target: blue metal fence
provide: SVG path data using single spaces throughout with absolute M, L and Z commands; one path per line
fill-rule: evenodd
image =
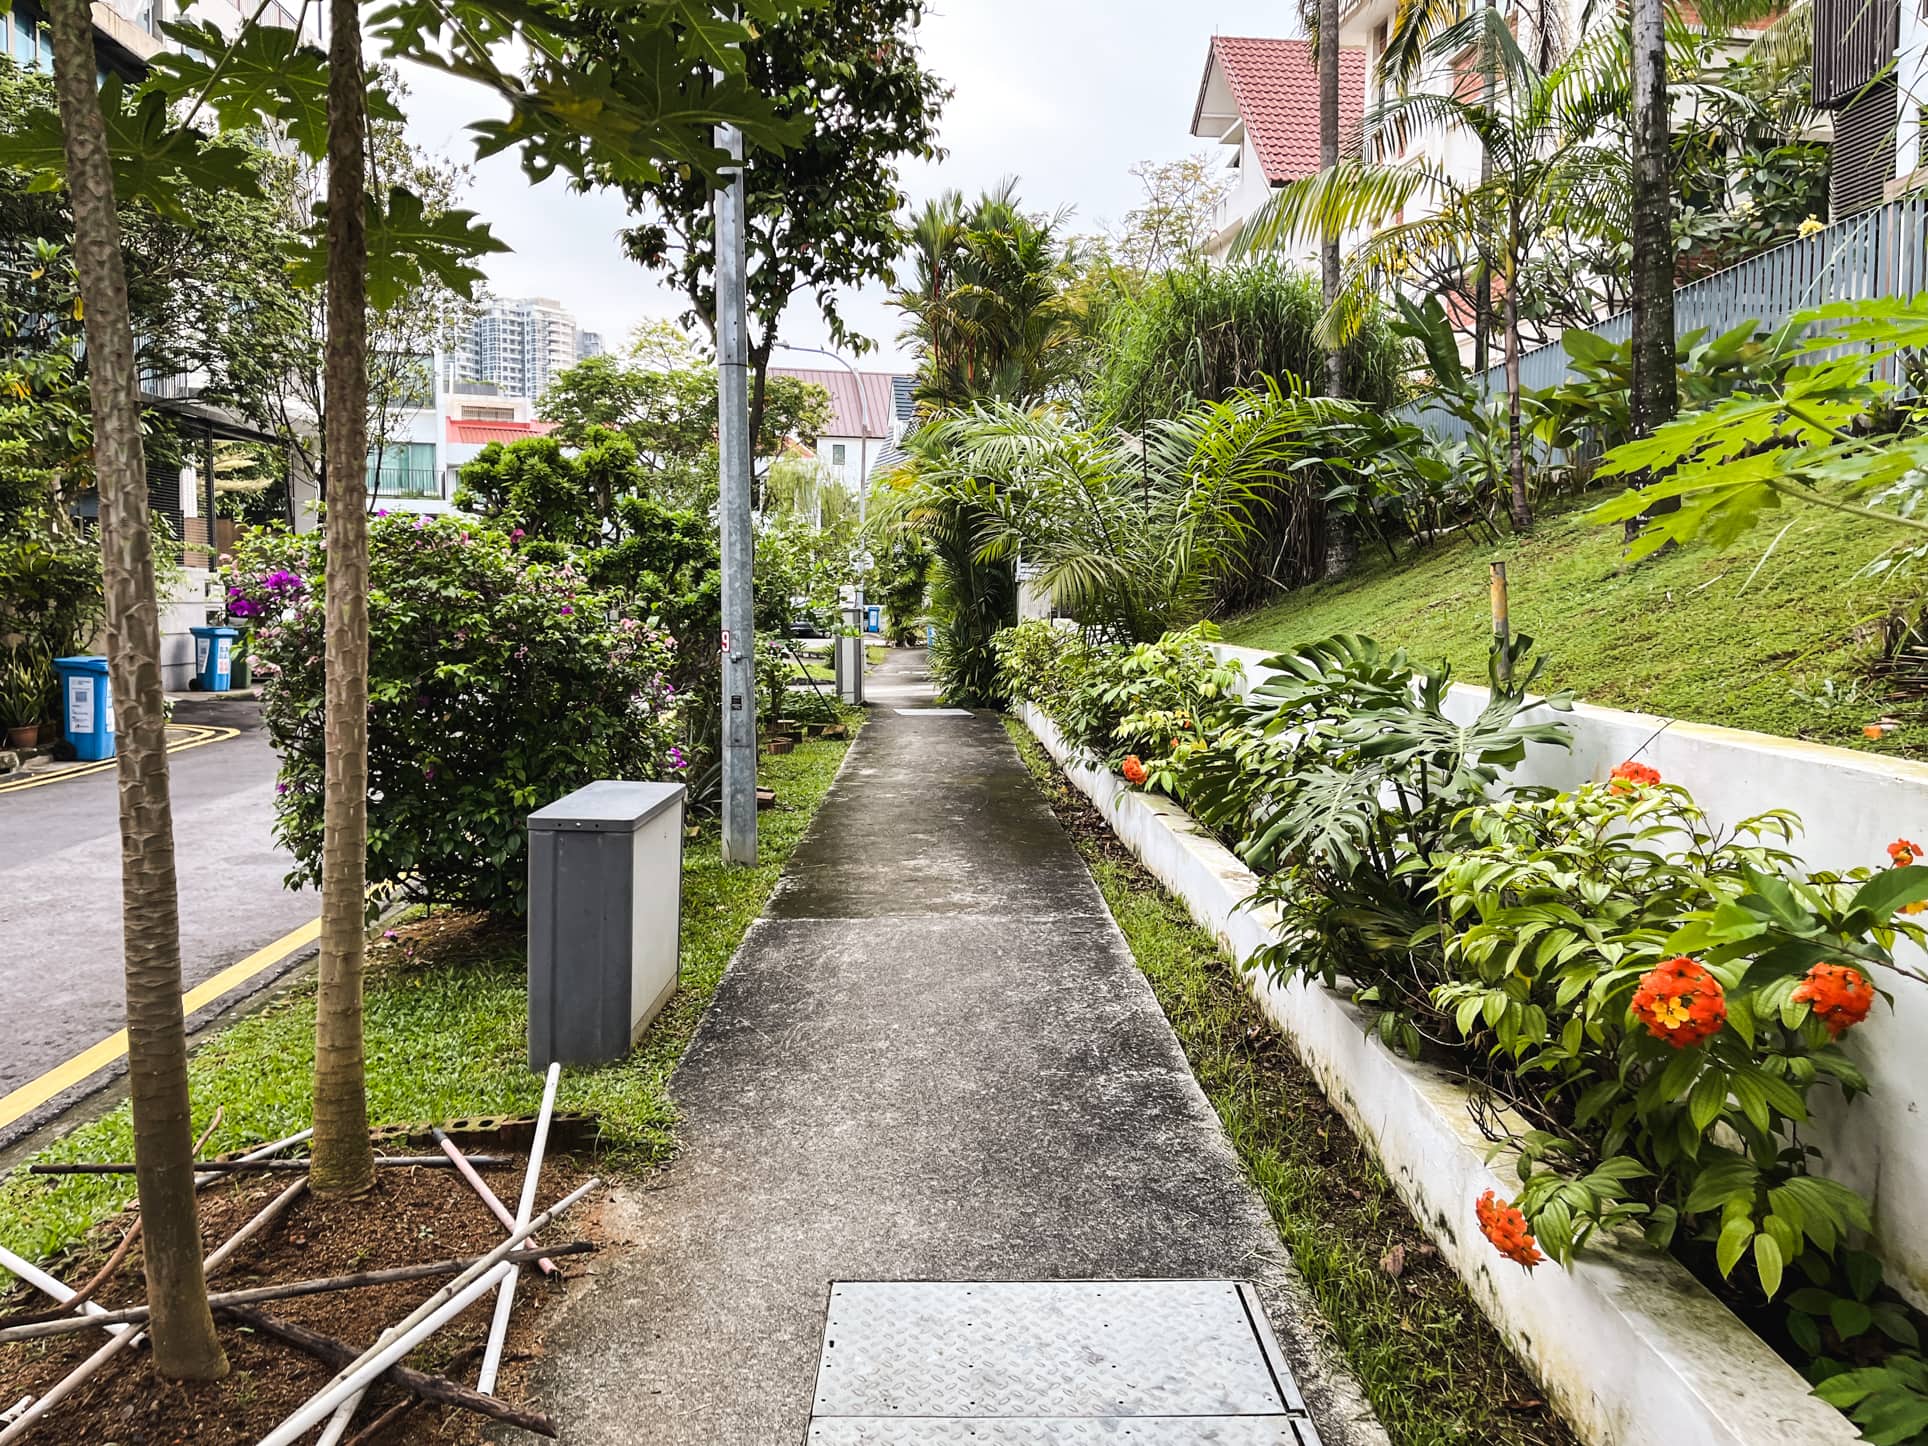
M 1928 289 L 1928 196 L 1904 198 L 1775 248 L 1675 290 L 1675 328 L 1680 335 L 1701 328 L 1718 335 L 1751 320 L 1771 327 L 1802 311 L 1831 301 L 1913 295 Z M 1522 387 L 1543 388 L 1562 383 L 1569 375 L 1568 358 L 1557 340 L 1521 355 Z M 1403 414 L 1444 440 L 1465 440 L 1465 425 L 1435 406 L 1415 405 Z M 1597 323 L 1592 330 L 1610 341 L 1625 342 L 1631 335 L 1631 312 L 1622 312 Z M 1505 372 L 1503 366 L 1490 368 L 1479 381 L 1485 396 L 1504 398 Z

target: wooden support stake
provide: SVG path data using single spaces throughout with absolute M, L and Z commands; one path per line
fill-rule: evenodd
M 381 1377 L 420 1398 L 468 1410 L 554 1440 L 559 1434 L 554 1422 L 543 1413 L 519 1408 L 452 1381 L 398 1365 L 390 1367 Z M 300 1350 L 338 1371 L 352 1365 L 361 1354 L 346 1344 L 290 1322 L 283 1321 L 248 1308 L 225 1307 L 222 1314 Z
M 1510 649 L 1511 641 L 1508 590 L 1506 565 L 1502 560 L 1490 563 L 1491 575 L 1490 587 L 1492 628 L 1495 651 L 1496 677 L 1502 685 L 1510 683 L 1512 670 Z

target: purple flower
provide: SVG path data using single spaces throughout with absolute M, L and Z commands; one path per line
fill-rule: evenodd
M 573 615 L 574 609 L 570 606 L 565 604 L 560 609 L 561 615 L 568 616 Z
M 289 785 L 285 782 L 278 782 L 276 786 L 276 791 L 278 796 L 285 796 L 289 791 Z
M 426 765 L 423 769 L 423 774 L 426 781 L 433 781 L 436 777 L 436 771 L 434 767 Z
M 526 534 L 522 528 L 514 528 L 510 535 L 511 542 L 518 542 L 524 539 Z
M 673 769 L 682 770 L 688 767 L 687 759 L 680 747 L 672 744 L 668 751 L 670 765 Z

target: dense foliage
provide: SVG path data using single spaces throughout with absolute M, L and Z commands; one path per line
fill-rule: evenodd
M 1498 655 L 1487 706 L 1472 720 L 1447 704 L 1448 675 L 1360 637 L 1338 637 L 1267 659 L 1265 679 L 1241 701 L 1239 681 L 1195 632 L 1129 647 L 1030 622 L 1000 635 L 996 647 L 1010 693 L 1048 713 L 1072 745 L 1137 785 L 1173 795 L 1261 873 L 1257 898 L 1279 910 L 1281 937 L 1256 962 L 1278 976 L 1345 988 L 1388 1045 L 1453 1067 L 1474 1086 L 1481 1125 L 1517 1168 L 1522 1186 L 1513 1201 L 1479 1200 L 1480 1226 L 1501 1253 L 1530 1268 L 1548 1254 L 1564 1264 L 1600 1234 L 1630 1229 L 1729 1284 L 1750 1310 L 1784 1327 L 1793 1359 L 1880 1442 L 1910 1441 L 1928 1416 L 1917 1324 L 1858 1243 L 1872 1225 L 1866 1200 L 1832 1178 L 1805 1128 L 1822 1100 L 1850 1101 L 1869 1086 L 1841 1042 L 1878 1004 L 1877 976 L 1927 981 L 1895 960 L 1897 944 L 1921 945 L 1928 876 L 1914 844 L 1897 840 L 1888 859 L 1841 874 L 1806 870 L 1792 849 L 1799 822 L 1781 810 L 1716 829 L 1682 787 L 1632 759 L 1603 780 L 1564 792 L 1511 785 L 1504 776 L 1534 746 L 1565 746 L 1560 698 L 1534 695 L 1526 638 Z
M 1100 356 L 1085 393 L 1085 408 L 1091 415 L 1130 430 L 1184 413 L 1200 402 L 1223 401 L 1239 391 L 1290 378 L 1318 391 L 1325 380 L 1325 352 L 1318 333 L 1324 308 L 1317 277 L 1266 258 L 1227 267 L 1198 261 L 1164 272 L 1110 313 Z M 1345 397 L 1384 408 L 1402 399 L 1407 350 L 1374 310 L 1345 351 Z
M 389 515 L 371 525 L 369 874 L 410 897 L 509 914 L 521 913 L 526 892 L 525 821 L 527 814 L 596 778 L 672 778 L 686 763 L 677 739 L 677 699 L 669 677 L 678 649 L 668 633 L 593 588 L 577 567 L 533 560 L 494 527 L 471 521 Z M 282 761 L 277 793 L 277 835 L 297 860 L 290 885 L 316 885 L 321 875 L 325 700 L 322 665 L 323 561 L 317 534 L 251 533 L 227 572 L 230 612 L 258 620 L 253 641 L 266 724 Z

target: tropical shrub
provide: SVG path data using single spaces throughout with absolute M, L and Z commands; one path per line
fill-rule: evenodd
M 655 624 L 594 589 L 576 566 L 533 561 L 499 531 L 472 521 L 394 515 L 372 519 L 370 545 L 369 875 L 403 896 L 516 915 L 526 907 L 525 816 L 596 778 L 677 778 L 687 762 L 676 738 L 675 641 Z M 281 759 L 276 834 L 296 859 L 290 886 L 319 884 L 324 771 L 323 574 L 320 536 L 262 532 L 243 541 L 226 576 L 231 598 L 257 608 L 254 648 L 267 728 Z
M 1842 1042 L 1879 1003 L 1879 970 L 1928 981 L 1894 959 L 1897 942 L 1927 943 L 1928 869 L 1916 844 L 1897 839 L 1884 869 L 1811 873 L 1791 851 L 1799 821 L 1777 809 L 1718 830 L 1684 790 L 1632 759 L 1605 781 L 1568 791 L 1506 787 L 1502 775 L 1533 744 L 1564 744 L 1564 727 L 1531 715 L 1564 699 L 1531 697 L 1536 672 L 1520 667 L 1529 639 L 1507 651 L 1483 714 L 1462 726 L 1444 708 L 1448 676 L 1362 638 L 1335 638 L 1276 657 L 1245 705 L 1211 691 L 1212 656 L 1202 639 L 1167 638 L 1157 650 L 1088 645 L 1070 631 L 1027 623 L 998 641 L 1013 690 L 1053 715 L 1063 735 L 1140 787 L 1169 791 L 1261 872 L 1256 896 L 1279 907 L 1283 936 L 1255 961 L 1277 975 L 1346 987 L 1387 1044 L 1454 1068 L 1475 1088 L 1476 1118 L 1522 1179 L 1511 1201 L 1489 1192 L 1476 1203 L 1480 1228 L 1501 1255 L 1531 1269 L 1548 1256 L 1564 1265 L 1601 1234 L 1633 1229 L 1713 1280 L 1877 1443 L 1915 1442 L 1928 1425 L 1928 1379 L 1916 1317 L 1882 1281 L 1880 1262 L 1857 1244 L 1872 1225 L 1866 1200 L 1830 1177 L 1806 1129 L 1819 1099 L 1850 1102 L 1869 1087 Z M 1164 700 L 1175 694 L 1193 699 L 1195 731 Z M 1145 703 L 1138 714 L 1115 711 L 1130 696 Z
M 1200 402 L 1220 401 L 1272 379 L 1286 385 L 1289 377 L 1320 389 L 1326 373 L 1326 353 L 1317 331 L 1325 308 L 1317 276 L 1268 259 L 1227 266 L 1198 261 L 1167 272 L 1112 311 L 1099 366 L 1087 389 L 1086 408 L 1094 417 L 1130 430 L 1184 414 Z M 1345 396 L 1383 409 L 1401 400 L 1409 352 L 1375 308 L 1367 308 L 1346 353 Z

